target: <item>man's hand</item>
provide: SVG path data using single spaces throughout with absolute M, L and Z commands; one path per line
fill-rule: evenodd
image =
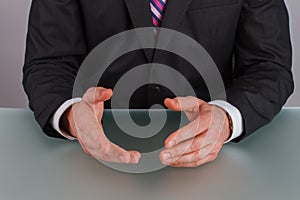
M 112 90 L 98 87 L 99 88 L 90 88 L 84 95 L 81 102 L 75 104 L 64 113 L 61 123 L 61 127 L 69 132 L 73 136 L 77 138 L 84 151 L 96 159 L 99 160 L 111 162 L 128 163 L 137 164 L 141 156 L 139 152 L 135 151 L 127 151 L 116 145 L 110 142 L 105 135 L 101 122 L 102 117 L 104 108 L 104 102 L 110 99 L 112 95 Z
M 166 149 L 160 153 L 160 158 L 163 164 L 169 165 L 175 167 L 196 167 L 215 160 L 222 148 L 224 143 L 230 136 L 229 122 L 225 111 L 218 107 L 214 106 L 194 97 L 181 97 L 173 99 L 165 99 L 165 105 L 170 109 L 176 111 L 184 111 L 190 121 L 190 123 L 170 135 L 165 142 Z

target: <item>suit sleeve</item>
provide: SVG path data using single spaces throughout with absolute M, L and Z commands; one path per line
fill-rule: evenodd
M 289 22 L 287 10 L 283 0 L 245 0 L 239 21 L 238 30 L 236 36 L 234 48 L 235 60 L 235 80 L 231 86 L 227 91 L 227 101 L 238 108 L 242 114 L 244 131 L 241 136 L 234 141 L 237 142 L 248 136 L 259 128 L 271 121 L 274 116 L 279 112 L 289 96 L 293 93 L 294 85 L 291 70 L 291 66 L 292 54 L 289 29 Z
M 80 6 L 77 0 L 33 0 L 30 11 L 26 49 L 25 63 L 23 69 L 23 85 L 26 93 L 29 99 L 29 107 L 33 110 L 36 120 L 48 136 L 62 138 L 61 134 L 55 131 L 50 123 L 50 119 L 55 111 L 67 100 L 72 98 L 73 85 L 78 69 L 86 54 L 86 49 L 85 38 L 83 30 L 83 19 Z

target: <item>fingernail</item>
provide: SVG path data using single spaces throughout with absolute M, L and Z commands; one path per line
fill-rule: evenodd
M 138 160 L 141 159 L 141 154 L 138 154 Z
M 135 156 L 134 158 L 134 162 L 135 164 L 139 163 L 140 157 L 141 156 Z
M 168 165 L 172 163 L 172 159 L 169 159 L 165 161 L 166 162 L 164 163 Z
M 136 164 L 138 164 L 140 159 L 138 158 L 136 158 L 135 163 Z
M 168 145 L 169 148 L 173 147 L 175 145 L 175 141 L 173 140 L 169 142 Z
M 107 91 L 113 93 L 113 90 L 111 89 L 107 89 Z
M 166 161 L 170 159 L 171 158 L 171 154 L 169 153 L 164 153 L 162 156 L 163 160 Z

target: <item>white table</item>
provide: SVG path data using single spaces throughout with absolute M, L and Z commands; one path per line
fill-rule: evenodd
M 300 200 L 300 109 L 285 109 L 274 119 L 272 123 L 263 128 L 240 144 L 227 144 L 217 160 L 213 163 L 194 169 L 180 169 L 168 168 L 148 174 L 129 174 L 116 171 L 105 166 L 91 158 L 82 151 L 78 143 L 56 139 L 48 138 L 42 133 L 34 120 L 31 112 L 27 110 L 7 109 L 0 109 L 0 199 L 7 200 L 54 200 L 58 199 L 71 200 L 94 199 L 113 200 L 167 200 L 198 199 L 221 200 L 234 200 L 238 199 L 247 200 L 259 199 L 264 200 Z

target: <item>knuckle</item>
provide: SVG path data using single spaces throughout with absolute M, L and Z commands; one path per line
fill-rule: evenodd
M 192 136 L 196 137 L 199 133 L 198 130 L 200 126 L 200 121 L 198 121 L 196 125 L 190 126 L 190 129 L 189 127 Z
M 100 160 L 105 161 L 109 161 L 109 155 L 107 154 L 102 154 Z
M 183 136 L 180 130 L 178 130 L 174 133 L 173 140 L 177 143 L 183 139 Z
M 201 156 L 199 151 L 198 151 L 194 153 L 194 159 L 196 162 L 201 161 Z
M 101 150 L 102 154 L 107 155 L 110 153 L 111 149 L 111 145 L 109 144 L 105 144 L 101 146 Z
M 88 102 L 92 102 L 90 103 L 94 102 L 95 98 L 95 96 L 96 88 L 94 87 L 90 87 L 92 88 L 89 88 L 83 96 L 83 101 Z
M 97 87 L 98 90 L 106 90 L 106 88 L 102 87 Z
M 182 104 L 183 100 L 184 102 L 185 97 L 176 97 L 173 99 L 177 101 L 177 103 Z
M 195 163 L 197 167 L 201 166 L 203 164 L 201 160 L 200 160 Z
M 184 153 L 180 153 L 178 149 L 176 148 L 175 148 L 171 150 L 167 153 L 170 153 L 172 158 L 174 158 L 180 156 L 182 155 L 179 155 Z
M 186 96 L 185 99 L 188 100 L 189 100 L 195 104 L 198 104 L 198 100 L 199 100 L 197 97 L 193 96 Z
M 88 89 L 86 93 L 89 94 L 95 93 L 96 91 L 96 87 L 92 87 Z
M 205 115 L 209 118 L 211 118 L 212 114 L 212 110 L 210 109 L 206 109 L 203 111 Z
M 194 113 L 198 113 L 199 111 L 199 107 L 197 106 L 193 106 L 195 107 L 191 107 L 190 112 Z
M 195 139 L 194 138 L 193 142 L 192 142 L 190 147 L 192 151 L 196 151 L 200 149 L 201 147 L 201 145 L 199 141 Z
M 212 111 L 212 106 L 207 104 L 205 104 L 200 107 L 202 113 L 204 114 L 211 115 Z

